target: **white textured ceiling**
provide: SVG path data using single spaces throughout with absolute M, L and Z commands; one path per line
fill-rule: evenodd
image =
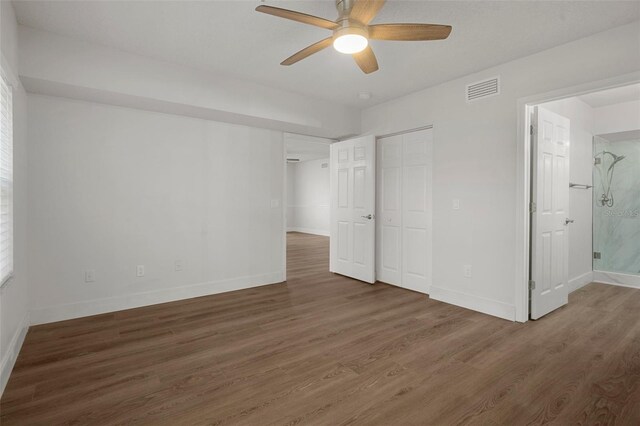
M 633 101 L 640 101 L 640 84 L 636 84 L 595 92 L 580 96 L 579 98 L 590 106 L 594 108 L 618 104 L 621 103 Z
M 453 31 L 448 40 L 435 42 L 371 42 L 380 64 L 380 71 L 365 76 L 349 56 L 340 54 L 330 48 L 290 67 L 279 66 L 282 60 L 304 47 L 329 35 L 329 31 L 254 12 L 260 1 L 236 0 L 223 1 L 13 1 L 17 17 L 20 24 L 106 45 L 139 54 L 264 84 L 344 104 L 365 107 L 558 45 L 640 19 L 640 1 L 594 1 L 399 1 L 389 0 L 374 22 L 421 22 L 453 25 Z M 265 3 L 333 19 L 337 16 L 333 1 L 269 1 Z M 372 92 L 371 100 L 359 100 L 358 92 Z

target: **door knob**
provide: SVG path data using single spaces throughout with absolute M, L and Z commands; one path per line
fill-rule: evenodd
M 371 214 L 369 214 L 365 216 L 364 215 L 360 217 L 367 219 L 369 219 L 370 220 L 374 218 L 375 217 Z
M 565 221 L 565 225 L 567 225 L 571 223 L 574 223 L 574 220 L 572 219 L 566 218 Z

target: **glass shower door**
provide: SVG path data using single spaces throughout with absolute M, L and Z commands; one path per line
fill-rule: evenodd
M 594 253 L 593 270 L 600 271 L 636 275 L 640 275 L 640 138 L 624 140 L 595 136 L 593 144 L 594 161 L 593 178 L 593 249 Z

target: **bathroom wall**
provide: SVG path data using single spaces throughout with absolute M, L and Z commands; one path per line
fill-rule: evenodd
M 594 270 L 627 274 L 640 275 L 640 138 L 617 141 L 610 141 L 597 136 L 594 140 L 594 155 L 598 158 L 602 158 L 602 162 L 594 167 L 593 178 L 594 186 L 593 209 L 593 225 L 594 251 L 600 253 L 601 259 L 593 259 Z M 608 170 L 613 161 L 613 157 L 607 154 L 601 155 L 604 150 L 625 157 L 614 165 L 612 177 Z M 609 176 L 611 183 L 608 197 L 614 200 L 603 206 L 602 195 L 607 192 Z

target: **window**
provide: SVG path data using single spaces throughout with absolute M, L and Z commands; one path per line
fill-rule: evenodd
M 1 80 L 0 132 L 0 285 L 6 283 L 13 274 L 13 114 L 12 93 L 11 88 L 5 79 L 4 74 L 0 72 Z

